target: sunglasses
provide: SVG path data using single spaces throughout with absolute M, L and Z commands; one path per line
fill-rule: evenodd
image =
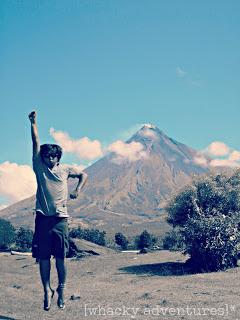
M 43 157 L 48 158 L 52 157 L 53 158 L 58 157 L 58 154 L 52 153 L 45 153 L 44 152 Z

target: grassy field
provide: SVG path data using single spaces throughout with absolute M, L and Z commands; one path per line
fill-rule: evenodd
M 142 255 L 131 253 L 111 253 L 101 256 L 88 257 L 81 260 L 68 259 L 68 282 L 66 290 L 66 308 L 63 312 L 56 307 L 56 297 L 54 297 L 52 308 L 47 312 L 42 310 L 42 301 L 43 297 L 38 270 L 38 266 L 31 257 L 16 256 L 1 252 L 0 259 L 0 319 L 34 320 L 49 319 L 77 319 L 81 320 L 102 319 L 108 320 L 113 319 L 121 320 L 135 319 L 139 320 L 160 319 L 204 319 L 208 320 L 215 319 L 226 319 L 235 320 L 240 319 L 240 268 L 231 269 L 225 272 L 198 274 L 191 274 L 184 264 L 186 258 L 177 252 L 162 251 Z M 55 268 L 52 268 L 52 285 L 55 289 L 57 283 Z

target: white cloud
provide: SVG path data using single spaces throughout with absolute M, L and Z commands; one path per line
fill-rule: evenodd
M 176 73 L 178 77 L 185 77 L 187 73 L 187 72 L 182 69 L 183 68 L 177 67 L 176 69 Z
M 1 205 L 0 206 L 0 211 L 7 207 L 7 205 L 3 205 L 5 204 Z
M 235 150 L 231 152 L 229 156 L 229 160 L 232 161 L 240 161 L 240 152 Z
M 93 160 L 98 158 L 99 157 L 103 156 L 102 148 L 101 143 L 97 140 L 91 140 L 87 137 L 84 137 L 80 139 L 75 140 L 71 138 L 68 134 L 68 133 L 61 131 L 57 131 L 53 128 L 51 128 L 50 131 L 51 136 L 53 137 L 56 142 L 57 143 L 62 147 L 64 152 L 72 153 L 77 155 L 80 159 L 85 160 Z
M 129 128 L 130 129 L 124 130 L 117 135 L 119 140 L 124 140 L 124 141 L 129 139 L 133 135 L 143 127 L 143 124 L 137 124 L 132 126 Z
M 194 160 L 194 164 L 195 163 L 202 166 L 207 166 L 208 161 L 207 160 L 203 155 L 199 155 L 199 156 L 194 157 L 193 162 Z
M 230 151 L 230 148 L 224 143 L 219 141 L 215 141 L 210 144 L 205 151 L 209 156 L 216 156 L 216 157 L 220 156 L 225 156 L 229 155 Z
M 240 166 L 240 152 L 236 150 L 234 150 L 223 142 L 219 141 L 213 141 L 207 148 L 201 152 L 204 158 L 204 154 L 205 155 L 207 156 L 209 160 L 206 160 L 206 162 L 208 162 L 210 166 L 215 167 L 232 167 L 232 168 Z M 200 163 L 202 159 L 199 159 Z M 196 160 L 198 161 L 198 159 L 194 159 Z M 205 162 L 205 161 L 204 159 L 203 162 Z
M 153 130 L 156 129 L 156 126 L 152 124 L 148 123 L 144 123 L 146 124 L 137 124 L 122 132 L 118 135 L 119 139 L 122 140 L 126 141 L 127 140 L 131 137 L 137 132 L 141 135 L 145 137 L 149 137 L 152 138 L 156 137 L 156 135 Z
M 6 207 L 11 204 L 27 198 L 35 194 L 37 189 L 36 178 L 34 173 L 31 167 L 27 165 L 20 165 L 16 163 L 11 163 L 7 161 L 0 164 L 0 196 L 6 199 L 5 203 L 0 205 L 0 211 Z M 83 165 L 73 164 L 72 166 L 80 171 L 81 171 L 85 168 Z
M 0 195 L 7 199 L 10 204 L 24 199 L 31 196 L 36 193 L 36 180 L 35 175 L 31 167 L 27 165 L 20 165 L 6 161 L 0 164 Z
M 214 159 L 210 161 L 210 166 L 215 167 L 239 167 L 240 165 L 240 164 L 235 161 L 232 161 L 228 159 Z
M 120 140 L 118 140 L 109 146 L 107 150 L 111 152 L 115 153 L 116 157 L 112 160 L 117 163 L 121 163 L 125 160 L 132 162 L 136 161 L 147 156 L 146 152 L 143 150 L 144 148 L 142 144 L 138 142 L 136 142 L 126 143 Z

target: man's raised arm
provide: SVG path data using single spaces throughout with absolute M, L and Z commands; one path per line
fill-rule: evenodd
M 37 112 L 33 111 L 29 114 L 29 119 L 31 123 L 31 132 L 33 147 L 33 155 L 36 155 L 40 150 L 40 142 L 38 134 L 37 126 L 36 121 L 36 113 Z

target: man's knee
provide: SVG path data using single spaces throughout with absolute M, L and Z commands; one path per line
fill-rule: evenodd
M 48 259 L 39 259 L 39 263 L 42 264 L 46 264 L 50 263 L 50 258 L 46 258 Z
M 65 263 L 65 259 L 63 258 L 56 258 L 56 265 L 59 266 L 64 266 Z

